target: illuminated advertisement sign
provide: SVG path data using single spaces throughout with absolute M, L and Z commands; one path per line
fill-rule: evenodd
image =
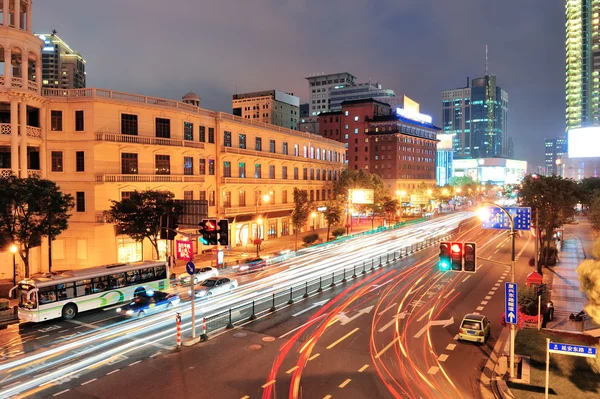
M 374 189 L 355 189 L 350 191 L 350 202 L 353 204 L 374 204 Z
M 406 110 L 408 109 L 396 108 L 396 112 L 399 116 L 419 122 L 432 124 L 432 117 L 428 115 L 417 112 Z
M 582 128 L 572 129 L 568 131 L 568 158 L 581 158 L 600 157 L 600 127 L 588 127 Z
M 192 243 L 191 241 L 177 240 L 176 241 L 176 255 L 177 259 L 182 260 L 190 261 L 193 260 L 193 252 Z

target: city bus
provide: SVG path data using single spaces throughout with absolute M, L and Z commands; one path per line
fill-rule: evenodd
M 38 274 L 23 280 L 10 290 L 9 297 L 15 289 L 19 298 L 18 315 L 21 321 L 40 322 L 57 318 L 73 319 L 78 313 L 132 300 L 135 296 L 151 290 L 166 290 L 169 286 L 169 276 L 167 262 L 147 262 L 113 264 L 76 270 L 67 270 L 49 273 Z

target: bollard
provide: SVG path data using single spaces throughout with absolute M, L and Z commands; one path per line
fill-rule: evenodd
M 319 287 L 317 291 L 317 292 L 321 292 L 323 291 L 322 286 L 322 277 L 319 277 Z
M 226 329 L 232 329 L 234 327 L 232 321 L 232 311 L 230 307 L 229 312 L 229 321 L 226 327 Z
M 294 303 L 293 296 L 293 289 L 294 288 L 290 287 L 290 297 L 287 303 L 289 304 L 287 305 L 290 305 Z
M 379 258 L 379 265 L 377 266 L 381 267 L 382 267 L 381 255 Z M 374 266 L 373 265 L 371 269 L 374 270 Z
M 363 261 L 363 268 L 362 273 L 363 275 L 366 274 L 365 263 L 365 261 Z
M 181 317 L 180 313 L 177 313 L 176 316 L 176 327 L 177 345 L 177 349 L 180 349 L 181 345 Z
M 394 249 L 394 256 L 393 260 L 395 263 L 396 259 L 396 252 Z
M 200 337 L 202 342 L 208 340 L 207 331 L 206 321 L 206 317 L 204 317 L 203 320 L 202 333 Z
M 309 297 L 308 292 L 308 282 L 305 282 L 305 292 L 303 296 L 303 298 L 307 298 Z
M 353 273 L 352 277 L 353 279 L 357 278 L 356 271 L 356 267 L 357 266 L 353 265 Z
M 343 272 L 343 276 L 342 283 L 346 283 L 347 282 L 346 277 L 346 272 L 344 267 Z
M 272 312 L 276 311 L 275 300 L 275 293 L 273 293 L 272 296 L 272 307 L 268 310 L 271 312 Z
M 252 304 L 252 313 L 250 317 L 249 316 L 249 320 L 256 320 L 257 317 L 255 313 L 255 302 L 253 299 Z
M 332 281 L 330 285 L 330 288 L 336 287 L 334 286 L 336 285 L 334 279 L 335 281 L 335 272 L 332 272 Z
M 390 262 L 389 257 L 389 253 L 387 253 L 386 256 L 386 265 L 389 265 Z

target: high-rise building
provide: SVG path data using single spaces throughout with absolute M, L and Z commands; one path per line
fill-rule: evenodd
M 331 92 L 334 87 L 343 87 L 354 84 L 356 77 L 351 74 L 343 71 L 342 73 L 324 74 L 306 77 L 309 83 L 309 93 L 310 115 L 314 116 L 324 112 L 329 112 L 331 109 L 330 104 Z
M 385 102 L 387 103 L 386 99 L 394 99 L 396 98 L 394 90 L 382 88 L 381 84 L 368 82 L 351 85 L 339 85 L 332 88 L 330 92 L 330 111 L 338 111 L 342 109 L 341 102 L 348 101 L 372 98 L 378 101 Z
M 286 93 L 276 90 L 264 91 L 238 94 L 234 94 L 232 102 L 233 114 L 237 116 L 255 121 L 267 123 L 291 129 L 296 131 L 300 112 L 300 102 L 299 98 L 290 93 Z
M 559 170 L 557 167 L 557 160 L 562 159 L 567 156 L 567 141 L 565 137 L 559 137 L 552 139 L 545 139 L 545 160 L 544 175 L 549 176 L 559 174 Z
M 455 133 L 453 148 L 457 159 L 507 157 L 509 150 L 507 130 L 508 102 L 508 93 L 496 85 L 496 76 L 488 74 L 484 76 L 473 79 L 471 87 L 442 91 L 442 128 L 445 133 Z
M 44 42 L 42 49 L 42 87 L 47 88 L 74 89 L 86 87 L 86 75 L 85 66 L 86 62 L 81 55 L 56 35 L 56 30 L 49 34 L 36 34 L 36 36 Z

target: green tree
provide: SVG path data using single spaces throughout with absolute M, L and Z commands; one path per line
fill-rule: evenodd
M 325 205 L 327 209 L 323 213 L 325 219 L 327 223 L 327 236 L 326 240 L 329 241 L 330 233 L 331 226 L 339 224 L 342 220 L 343 211 L 343 207 L 339 200 L 335 199 L 328 199 Z
M 383 181 L 379 175 L 366 173 L 364 170 L 346 170 L 341 173 L 340 178 L 334 185 L 333 191 L 337 198 L 343 198 L 348 201 L 349 190 L 358 189 L 372 189 L 374 196 L 374 204 L 352 204 L 354 208 L 371 213 L 372 225 L 374 222 L 374 218 L 378 215 L 383 214 L 383 205 L 387 197 L 389 197 L 389 193 Z
M 18 246 L 19 255 L 23 261 L 25 268 L 25 276 L 29 278 L 30 272 L 30 249 L 41 245 L 41 240 L 43 236 L 55 237 L 68 228 L 69 211 L 74 207 L 74 201 L 71 195 L 62 193 L 56 183 L 49 180 L 36 178 L 20 178 L 13 175 L 0 178 L 0 229 L 3 233 L 4 241 L 13 242 Z
M 307 191 L 294 188 L 293 194 L 294 204 L 294 208 L 291 215 L 292 223 L 295 233 L 295 250 L 298 250 L 298 235 L 301 229 L 307 222 L 311 209 L 311 205 L 309 200 Z
M 592 226 L 595 230 L 600 230 L 600 195 L 599 195 L 595 197 L 594 197 L 589 208 L 588 215 L 588 217 Z
M 554 232 L 574 217 L 575 210 L 574 208 L 577 202 L 576 191 L 577 187 L 575 182 L 570 179 L 565 179 L 557 175 L 549 176 L 529 175 L 523 180 L 519 195 L 520 202 L 522 206 L 531 207 L 533 212 L 538 212 L 539 216 L 539 237 L 541 245 L 540 249 L 542 256 L 543 264 L 548 264 L 550 254 L 553 243 Z M 538 265 L 538 272 L 541 272 L 541 265 Z
M 595 241 L 592 251 L 595 259 L 586 259 L 576 269 L 581 286 L 581 290 L 588 296 L 588 303 L 585 307 L 585 311 L 593 320 L 596 324 L 600 324 L 600 239 Z
M 588 177 L 583 179 L 578 183 L 577 188 L 577 196 L 579 200 L 583 205 L 587 207 L 591 206 L 592 202 L 596 197 L 600 196 L 600 178 L 596 177 Z
M 477 184 L 471 177 L 467 176 L 454 176 L 449 179 L 448 184 L 451 186 L 456 187 L 477 186 Z
M 399 201 L 389 196 L 385 196 L 383 200 L 383 204 L 382 207 L 388 221 L 391 222 L 394 220 L 394 216 L 399 208 L 401 206 L 400 205 Z
M 182 213 L 182 206 L 174 200 L 174 194 L 168 191 L 148 190 L 144 191 L 134 191 L 129 198 L 125 198 L 120 201 L 111 201 L 112 205 L 106 213 L 108 219 L 116 224 L 117 228 L 121 233 L 130 236 L 133 240 L 141 241 L 144 239 L 148 239 L 154 248 L 157 259 L 159 255 L 158 244 L 160 232 L 160 218 L 164 215 L 168 217 L 176 217 Z

